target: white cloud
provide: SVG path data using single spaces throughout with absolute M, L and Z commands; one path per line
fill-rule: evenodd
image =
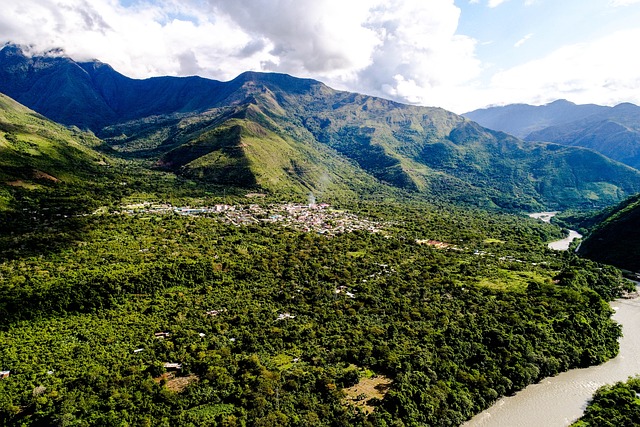
M 517 48 L 521 46 L 529 40 L 533 35 L 533 33 L 529 33 L 515 43 L 514 46 L 515 47 Z
M 467 37 L 455 35 L 460 12 L 450 0 L 434 0 L 427 2 L 418 0 L 386 2 L 374 10 L 368 22 L 369 27 L 376 30 L 382 43 L 374 49 L 371 64 L 365 69 L 358 73 L 354 86 L 360 90 L 410 102 L 431 105 L 440 105 L 444 101 L 441 90 L 464 84 L 480 73 L 480 62 L 474 57 L 475 41 Z
M 640 30 L 622 32 L 592 43 L 568 46 L 548 56 L 495 74 L 489 84 L 477 81 L 482 72 L 488 73 L 491 68 L 476 57 L 477 41 L 457 33 L 460 10 L 452 0 L 208 0 L 141 0 L 126 8 L 116 0 L 3 0 L 3 11 L 0 15 L 0 43 L 8 41 L 31 45 L 37 52 L 61 46 L 75 60 L 98 58 L 128 76 L 138 78 L 161 75 L 199 75 L 226 81 L 247 70 L 277 71 L 321 80 L 336 88 L 382 96 L 404 102 L 441 106 L 459 112 L 493 103 L 518 102 L 538 103 L 564 97 L 575 101 L 610 103 L 623 100 L 639 103 L 640 65 L 634 42 L 640 38 Z M 488 0 L 488 5 L 495 7 L 508 0 Z M 612 0 L 611 5 L 631 4 L 631 0 Z M 530 33 L 514 45 L 520 46 L 530 38 Z M 532 4 L 534 0 L 522 0 L 524 5 Z
M 634 55 L 636 42 L 640 37 L 640 28 L 618 32 L 589 43 L 576 44 L 563 47 L 542 58 L 500 72 L 494 75 L 489 87 L 475 92 L 476 99 L 482 99 L 485 105 L 492 103 L 500 104 L 520 102 L 535 104 L 541 104 L 558 99 L 565 98 L 577 103 L 595 103 L 610 105 L 625 101 L 640 104 L 640 71 L 640 56 Z
M 634 4 L 640 3 L 640 0 L 609 0 L 609 4 L 614 7 L 627 6 Z
M 33 45 L 36 50 L 63 47 L 68 55 L 76 59 L 98 58 L 128 76 L 140 78 L 156 75 L 182 75 L 197 74 L 226 81 L 247 70 L 286 72 L 297 76 L 317 78 L 339 88 L 386 96 L 401 101 L 434 104 L 441 102 L 443 88 L 450 88 L 468 81 L 480 72 L 480 63 L 474 56 L 475 40 L 456 34 L 460 10 L 452 0 L 353 0 L 186 0 L 142 1 L 126 8 L 115 0 L 3 0 L 3 12 L 0 16 L 0 40 Z
M 259 69 L 260 61 L 268 59 L 268 55 L 255 55 L 249 59 L 234 57 L 252 38 L 232 22 L 221 17 L 210 19 L 197 11 L 166 2 L 159 6 L 145 3 L 129 8 L 121 7 L 116 0 L 94 0 L 90 3 L 82 0 L 3 0 L 3 13 L 0 17 L 0 40 L 32 45 L 35 49 L 43 51 L 55 47 L 62 47 L 68 55 L 76 59 L 99 58 L 130 77 L 146 77 L 154 75 L 173 75 L 200 70 L 205 74 L 219 78 L 231 78 L 243 69 Z M 185 59 L 192 56 L 191 66 L 185 69 Z M 189 16 L 192 20 L 174 18 L 181 15 Z
M 494 8 L 500 5 L 506 1 L 509 1 L 507 0 L 489 0 L 488 3 L 488 7 L 493 8 Z
M 348 2 L 341 0 L 317 0 L 313 1 L 285 0 L 276 1 L 258 0 L 229 1 L 223 0 L 209 0 L 214 12 L 225 14 L 248 34 L 268 40 L 270 44 L 270 54 L 274 57 L 273 61 L 265 64 L 268 69 L 298 74 L 318 73 L 322 75 L 339 73 L 365 67 L 369 63 L 372 50 L 379 42 L 375 32 L 363 25 L 369 14 L 371 3 L 362 1 Z

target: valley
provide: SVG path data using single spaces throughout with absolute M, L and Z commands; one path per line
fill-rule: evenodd
M 254 426 L 459 426 L 504 397 L 561 372 L 615 361 L 622 331 L 609 304 L 634 289 L 618 268 L 567 251 L 550 248 L 570 228 L 585 232 L 585 250 L 598 250 L 591 239 L 611 226 L 633 222 L 640 190 L 640 172 L 590 150 L 545 142 L 524 141 L 439 108 L 412 106 L 370 96 L 334 90 L 317 81 L 282 74 L 247 72 L 226 83 L 195 77 L 132 80 L 98 61 L 78 62 L 60 55 L 31 56 L 10 44 L 0 51 L 0 90 L 16 98 L 0 98 L 0 424 L 15 426 L 65 425 Z M 546 211 L 530 219 L 525 212 Z

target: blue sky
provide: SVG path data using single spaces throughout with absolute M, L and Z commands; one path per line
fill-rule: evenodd
M 544 56 L 565 45 L 591 42 L 619 30 L 639 28 L 640 24 L 640 3 L 633 5 L 615 7 L 606 0 L 540 0 L 529 2 L 518 0 L 506 1 L 495 7 L 488 7 L 487 2 L 471 2 L 467 0 L 456 0 L 455 4 L 462 10 L 457 32 L 476 39 L 478 43 L 476 53 L 487 65 L 484 76 L 489 76 L 498 69 L 504 69 Z
M 460 113 L 489 105 L 516 103 L 544 104 L 563 97 L 574 102 L 612 105 L 622 102 L 640 103 L 640 57 L 637 53 L 640 36 L 640 0 L 231 0 L 3 0 L 3 12 L 0 16 L 0 42 L 24 43 L 35 53 L 62 47 L 68 56 L 78 60 L 97 58 L 129 77 L 140 78 L 162 75 L 196 75 L 226 81 L 247 70 L 277 72 L 318 79 L 337 89 L 355 91 L 415 104 L 441 107 Z

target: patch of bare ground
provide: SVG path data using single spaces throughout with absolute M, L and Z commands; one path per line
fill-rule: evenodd
M 438 249 L 445 249 L 453 247 L 453 245 L 449 243 L 428 239 L 418 239 L 420 240 L 416 240 L 416 243 L 423 245 L 425 244 L 431 246 L 432 246 Z
M 6 182 L 6 186 L 7 185 L 14 187 L 18 187 L 28 189 L 34 189 L 38 188 L 38 185 L 20 180 L 16 180 L 14 181 Z
M 59 182 L 59 179 L 53 176 L 42 171 L 37 170 L 33 170 L 33 177 L 36 179 L 42 179 L 49 180 L 55 182 Z
M 185 377 L 176 377 L 173 372 L 168 372 L 158 377 L 153 379 L 160 384 L 164 379 L 165 383 L 164 382 L 165 386 L 170 390 L 174 392 L 179 393 L 185 390 L 189 384 L 199 381 L 199 377 L 195 374 L 191 374 Z
M 388 391 L 392 383 L 392 379 L 380 375 L 369 378 L 362 378 L 358 383 L 351 387 L 342 390 L 345 394 L 344 402 L 350 405 L 361 408 L 367 415 L 374 411 L 376 405 L 370 399 L 377 399 L 382 400 Z

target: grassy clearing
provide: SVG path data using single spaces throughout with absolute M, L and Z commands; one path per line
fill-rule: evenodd
M 503 269 L 499 269 L 497 273 L 491 277 L 484 278 L 476 284 L 480 286 L 502 291 L 524 291 L 530 282 L 541 283 L 548 283 L 549 278 L 541 275 L 533 271 L 515 271 Z
M 345 394 L 344 402 L 350 405 L 360 408 L 367 414 L 371 413 L 376 408 L 370 400 L 374 398 L 382 400 L 388 391 L 392 383 L 392 379 L 379 375 L 377 376 L 365 377 L 361 378 L 359 382 L 353 386 L 342 390 Z

